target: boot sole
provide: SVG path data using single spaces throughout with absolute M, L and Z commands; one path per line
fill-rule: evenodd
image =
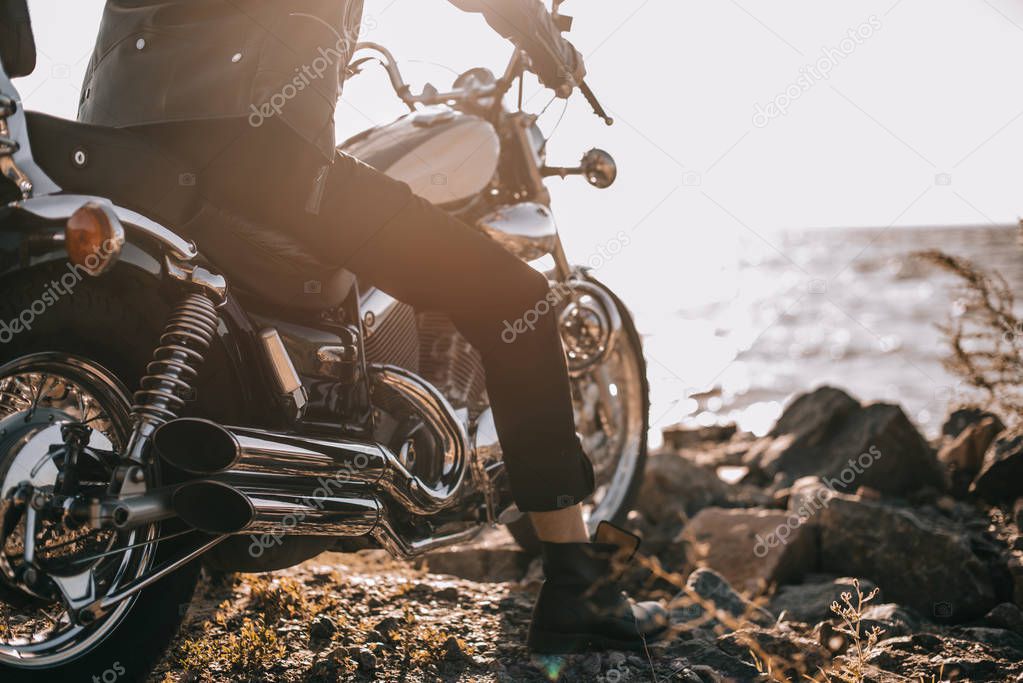
M 574 634 L 559 632 L 531 632 L 527 640 L 527 646 L 530 651 L 539 654 L 553 655 L 574 654 L 595 651 L 617 650 L 624 651 L 642 651 L 647 643 L 657 639 L 657 635 L 652 635 L 646 642 L 631 640 L 626 641 L 608 638 L 591 634 Z

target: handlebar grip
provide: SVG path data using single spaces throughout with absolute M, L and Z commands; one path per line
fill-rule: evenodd
M 610 126 L 614 124 L 614 119 L 608 115 L 588 85 L 584 81 L 579 83 L 579 89 L 593 109 L 594 114 L 603 119 L 606 125 Z

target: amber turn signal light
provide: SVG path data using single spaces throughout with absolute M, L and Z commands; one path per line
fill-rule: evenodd
M 117 261 L 124 242 L 124 230 L 113 211 L 94 202 L 89 202 L 78 208 L 70 217 L 65 228 L 65 246 L 70 262 L 92 276 L 98 276 L 108 271 Z

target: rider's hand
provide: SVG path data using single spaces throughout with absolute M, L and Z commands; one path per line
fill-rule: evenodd
M 448 0 L 462 10 L 482 13 L 490 25 L 499 33 L 512 41 L 529 56 L 532 71 L 537 74 L 544 85 L 555 90 L 559 97 L 568 98 L 586 74 L 583 57 L 565 37 L 559 25 L 541 0 Z
M 585 77 L 586 73 L 584 59 L 581 53 L 567 41 L 565 41 L 565 57 L 559 65 L 539 63 L 538 65 L 534 59 L 534 69 L 542 84 L 554 90 L 557 96 L 561 98 L 568 98 Z

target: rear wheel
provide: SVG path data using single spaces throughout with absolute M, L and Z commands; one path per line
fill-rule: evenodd
M 642 483 L 647 455 L 647 434 L 649 423 L 649 393 L 641 341 L 630 314 L 621 301 L 596 281 L 590 280 L 588 284 L 609 294 L 616 308 L 614 312 L 621 320 L 620 330 L 609 353 L 598 363 L 584 369 L 580 368 L 579 357 L 592 347 L 601 325 L 597 319 L 605 312 L 599 299 L 586 294 L 580 295 L 583 312 L 572 321 L 562 318 L 562 328 L 573 374 L 573 395 L 577 428 L 585 451 L 594 465 L 596 491 L 584 504 L 584 511 L 591 534 L 602 520 L 622 524 L 632 509 Z M 508 525 L 510 532 L 522 548 L 533 553 L 539 553 L 540 544 L 528 516 L 524 516 Z M 598 315 L 592 319 L 584 313 L 589 309 Z
M 91 455 L 80 463 L 77 491 L 95 494 L 108 486 L 114 463 L 101 455 L 122 450 L 130 433 L 128 386 L 136 386 L 160 328 L 145 324 L 157 320 L 161 310 L 133 310 L 126 299 L 92 281 L 79 282 L 77 288 L 39 312 L 38 302 L 50 281 L 43 270 L 36 276 L 1 283 L 6 297 L 0 308 L 0 319 L 8 323 L 33 310 L 32 322 L 0 347 L 0 498 L 9 503 L 8 493 L 27 480 L 38 490 L 50 490 L 61 471 L 62 426 L 88 425 L 87 442 Z M 180 552 L 176 542 L 146 543 L 168 532 L 167 525 L 152 525 L 128 532 L 69 527 L 59 520 L 40 522 L 34 534 L 36 580 L 25 580 L 26 521 L 21 515 L 0 548 L 0 681 L 143 680 L 177 630 L 197 581 L 198 565 L 194 562 L 88 624 L 72 618 L 68 604 L 92 593 L 97 598 L 143 574 L 155 564 Z

